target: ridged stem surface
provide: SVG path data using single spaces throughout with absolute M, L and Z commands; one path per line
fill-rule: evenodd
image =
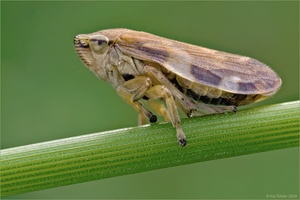
M 299 101 L 285 103 L 242 110 L 235 114 L 233 113 L 182 119 L 182 126 L 189 142 L 186 147 L 179 147 L 176 140 L 175 130 L 170 123 L 154 124 L 140 127 L 136 127 L 91 134 L 18 147 L 1 150 L 1 196 L 7 196 L 89 181 L 158 169 L 198 162 L 280 149 L 299 146 L 299 120 L 300 114 Z

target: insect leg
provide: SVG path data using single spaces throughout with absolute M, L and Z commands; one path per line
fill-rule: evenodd
M 134 103 L 138 105 L 138 106 L 142 112 L 143 115 L 139 114 L 138 120 L 138 124 L 141 125 L 147 124 L 146 123 L 146 118 L 144 117 L 147 117 L 151 123 L 153 123 L 157 121 L 157 119 L 156 115 L 155 115 L 141 104 L 139 101 L 135 101 Z
M 147 99 L 147 104 L 155 111 L 160 115 L 164 117 L 165 121 L 170 122 L 171 120 L 170 114 L 169 113 L 165 106 L 166 105 L 162 105 L 164 104 L 158 102 L 157 100 L 153 99 L 149 99 L 148 101 Z
M 122 98 L 122 99 L 138 111 L 139 115 L 138 116 L 138 124 L 141 125 L 146 124 L 146 118 L 149 118 L 150 122 L 155 122 L 157 121 L 157 117 L 140 103 L 140 102 L 137 101 L 140 100 L 144 95 L 148 88 L 152 86 L 151 79 L 145 76 L 139 76 L 127 81 L 124 80 L 124 79 L 118 70 L 116 66 L 111 66 L 111 71 L 108 73 L 110 81 L 111 81 L 117 92 Z
M 235 114 L 238 110 L 236 106 L 217 106 L 220 108 L 224 111 L 233 111 Z
M 232 111 L 236 113 L 237 111 L 237 107 L 235 106 L 229 106 L 215 105 L 211 105 L 212 110 L 213 109 L 218 113 L 223 113 L 228 111 Z
M 152 87 L 146 92 L 146 96 L 150 99 L 155 99 L 162 98 L 166 103 L 168 111 L 170 115 L 171 121 L 174 127 L 176 128 L 178 141 L 180 146 L 185 146 L 187 142 L 183 131 L 181 127 L 179 114 L 178 114 L 176 105 L 173 97 L 172 94 L 166 86 L 162 85 L 156 85 Z
M 184 94 L 175 87 L 162 72 L 153 67 L 149 65 L 145 65 L 144 68 L 145 73 L 153 80 L 159 84 L 161 85 L 165 85 L 167 87 L 174 97 L 175 102 L 178 104 L 179 108 L 185 112 L 188 117 L 192 117 L 197 108 L 196 107 L 195 103 L 194 103 Z
M 196 104 L 197 108 L 197 111 L 196 111 L 194 116 L 200 116 L 214 114 L 223 113 L 227 111 L 230 111 L 237 112 L 237 108 L 234 106 L 229 106 L 215 105 L 211 105 L 199 102 L 199 103 Z
M 139 76 L 127 81 L 126 81 L 121 85 L 116 87 L 116 90 L 119 95 L 129 104 L 135 108 L 139 113 L 139 125 L 146 124 L 146 117 L 149 118 L 150 122 L 156 122 L 157 118 L 157 117 L 140 103 L 139 100 L 144 96 L 146 92 L 152 85 L 150 78 L 143 76 Z

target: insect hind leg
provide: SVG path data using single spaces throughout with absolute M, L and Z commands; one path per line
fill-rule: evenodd
M 194 114 L 194 116 L 200 116 L 214 114 L 223 113 L 229 111 L 237 112 L 237 110 L 236 106 L 228 106 L 216 105 L 206 104 L 201 102 L 196 104 L 197 108 L 197 110 Z

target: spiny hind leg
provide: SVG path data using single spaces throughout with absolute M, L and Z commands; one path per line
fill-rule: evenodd
M 232 105 L 231 106 L 217 105 L 212 105 L 212 108 L 216 110 L 217 112 L 218 110 L 220 114 L 221 113 L 227 112 L 227 111 L 236 113 L 237 111 L 237 107 Z
M 185 146 L 187 143 L 186 138 L 180 124 L 180 119 L 175 102 L 171 93 L 166 86 L 162 85 L 156 85 L 152 87 L 146 92 L 146 96 L 150 99 L 157 99 L 161 98 L 166 102 L 167 110 L 170 116 L 171 121 L 173 125 L 176 129 L 178 142 L 180 146 Z
M 201 102 L 196 104 L 197 107 L 197 111 L 196 111 L 194 116 L 200 116 L 214 114 L 223 113 L 229 111 L 237 112 L 237 110 L 236 106 L 230 106 L 216 105 L 206 104 Z

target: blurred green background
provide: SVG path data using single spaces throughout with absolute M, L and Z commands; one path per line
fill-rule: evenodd
M 137 125 L 137 113 L 119 98 L 111 86 L 97 79 L 81 62 L 74 51 L 73 39 L 76 34 L 93 32 L 103 29 L 121 27 L 145 31 L 158 35 L 210 48 L 253 57 L 269 65 L 281 76 L 283 83 L 281 90 L 273 97 L 253 106 L 299 100 L 299 1 L 281 2 L 210 2 L 206 1 L 196 2 L 8 2 L 1 1 L 1 143 L 2 149 L 85 134 L 133 126 Z M 135 198 L 196 198 L 264 199 L 279 194 L 299 196 L 299 188 L 298 148 L 287 149 L 182 166 L 113 178 L 18 195 L 10 198 L 52 198 L 88 199 Z

